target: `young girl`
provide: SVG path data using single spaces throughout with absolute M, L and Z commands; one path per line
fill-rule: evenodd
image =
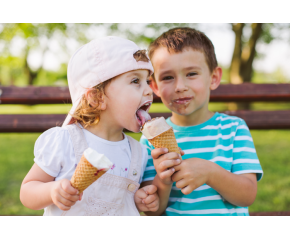
M 20 200 L 26 207 L 37 210 L 45 208 L 44 215 L 137 215 L 143 211 L 157 211 L 159 204 L 159 198 L 157 194 L 157 189 L 153 184 L 138 190 L 147 161 L 147 152 L 145 147 L 135 140 L 122 132 L 124 128 L 138 133 L 142 124 L 150 118 L 148 111 L 153 100 L 152 92 L 148 84 L 148 79 L 153 72 L 153 68 L 144 50 L 140 50 L 136 44 L 128 40 L 117 37 L 105 37 L 91 42 L 81 47 L 72 57 L 68 65 L 68 83 L 73 105 L 62 127 L 54 127 L 45 132 L 37 139 L 34 150 L 35 162 L 23 181 L 20 192 Z M 83 194 L 79 195 L 77 190 L 71 186 L 70 180 L 83 153 L 88 146 L 100 153 L 105 154 L 114 164 L 110 170 L 85 190 Z

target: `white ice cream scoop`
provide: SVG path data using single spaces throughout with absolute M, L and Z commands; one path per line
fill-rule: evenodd
M 171 128 L 171 126 L 167 124 L 166 120 L 162 117 L 158 118 L 159 117 L 155 118 L 146 122 L 141 129 L 142 132 L 147 139 L 151 139 L 165 132 Z
M 107 171 L 112 167 L 113 163 L 103 154 L 101 154 L 91 148 L 87 148 L 84 152 L 84 155 L 87 160 L 96 168 L 103 171 Z

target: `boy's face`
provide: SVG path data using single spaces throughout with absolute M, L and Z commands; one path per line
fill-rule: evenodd
M 102 114 L 107 115 L 107 119 L 115 126 L 128 129 L 134 132 L 139 132 L 142 123 L 138 117 L 141 116 L 136 112 L 141 108 L 147 113 L 152 103 L 153 97 L 153 93 L 149 85 L 149 70 L 135 70 L 120 75 L 114 78 L 111 82 L 106 89 L 105 101 L 106 105 L 106 109 Z M 143 122 L 146 117 L 146 113 L 143 112 Z
M 218 87 L 221 77 L 221 69 L 218 67 L 211 73 L 206 62 L 204 54 L 200 51 L 196 51 L 190 48 L 186 48 L 182 52 L 174 53 L 169 53 L 166 47 L 162 47 L 155 50 L 154 54 L 151 60 L 154 68 L 154 74 L 156 82 L 152 81 L 151 87 L 156 94 L 161 97 L 163 103 L 175 114 L 187 116 L 199 110 L 208 110 L 208 105 L 210 90 L 213 90 Z

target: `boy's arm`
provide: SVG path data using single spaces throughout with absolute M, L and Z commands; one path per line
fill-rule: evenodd
M 145 212 L 146 215 L 161 215 L 165 210 L 167 206 L 169 197 L 173 183 L 171 179 L 172 175 L 175 171 L 174 167 L 179 164 L 180 164 L 181 160 L 180 159 L 180 155 L 174 152 L 168 153 L 168 150 L 164 148 L 153 149 L 151 153 L 153 158 L 154 167 L 157 173 L 154 178 L 153 181 L 149 181 L 143 182 L 141 186 L 152 185 L 150 184 L 157 186 L 157 191 L 159 198 L 159 209 L 155 212 Z M 184 155 L 183 151 L 180 152 Z
M 188 194 L 203 184 L 207 184 L 218 192 L 219 192 L 222 197 L 229 202 L 235 205 L 243 207 L 251 205 L 254 201 L 256 196 L 257 189 L 257 185 L 256 174 L 254 173 L 243 174 L 239 175 L 229 172 L 215 163 L 205 160 L 197 158 L 192 158 L 181 161 L 183 162 L 180 165 L 175 167 L 177 172 L 173 175 L 172 180 L 176 182 L 176 187 L 181 188 L 181 190 L 184 194 Z
M 195 189 L 205 183 L 220 193 L 224 199 L 233 204 L 239 206 L 249 206 L 254 202 L 257 191 L 257 180 L 261 179 L 263 172 L 257 156 L 253 141 L 249 130 L 244 120 L 239 119 L 239 124 L 237 127 L 233 142 L 232 157 L 232 165 L 230 170 L 228 171 L 213 162 L 197 158 L 193 158 L 182 161 L 180 165 L 175 167 L 177 172 L 173 175 L 173 181 L 177 181 L 176 186 L 182 189 L 183 194 L 188 194 Z

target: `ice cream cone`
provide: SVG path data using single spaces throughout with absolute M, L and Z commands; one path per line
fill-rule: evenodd
M 176 139 L 172 128 L 170 128 L 170 129 L 163 133 L 155 137 L 156 138 L 149 139 L 149 142 L 156 148 L 167 148 L 169 152 L 175 152 L 179 154 L 180 154 L 180 151 L 176 141 Z
M 99 154 L 95 151 L 89 148 L 84 153 L 81 158 L 71 179 L 71 183 L 74 188 L 75 188 L 81 193 L 104 174 L 105 174 L 108 169 L 112 166 L 112 163 L 103 155 Z M 87 158 L 91 158 L 90 162 Z M 90 151 L 88 155 L 88 150 Z
M 159 118 L 155 118 L 145 123 L 141 130 L 142 132 L 152 145 L 156 148 L 167 148 L 169 152 L 175 152 L 180 154 L 180 152 L 172 127 L 168 125 L 163 117 Z

